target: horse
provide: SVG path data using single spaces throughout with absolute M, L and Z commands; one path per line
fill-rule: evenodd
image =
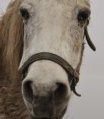
M 80 96 L 76 90 L 76 86 L 79 80 L 80 69 L 82 61 L 85 43 L 84 38 L 90 47 L 95 51 L 96 49 L 94 45 L 89 36 L 87 28 L 90 20 L 90 15 L 91 11 L 90 6 L 90 0 L 12 0 L 8 6 L 5 14 L 1 17 L 0 22 L 0 119 L 62 119 L 64 116 L 68 107 L 68 104 L 73 94 Z

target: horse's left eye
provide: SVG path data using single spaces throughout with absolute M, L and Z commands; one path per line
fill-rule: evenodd
M 84 10 L 80 10 L 77 17 L 79 24 L 83 25 L 84 24 L 88 21 L 89 21 L 90 14 L 90 10 L 86 9 Z
M 27 9 L 23 8 L 21 8 L 20 11 L 22 17 L 26 20 L 28 20 L 30 16 L 30 15 Z

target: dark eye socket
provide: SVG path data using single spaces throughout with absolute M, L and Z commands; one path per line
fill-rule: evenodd
M 30 16 L 30 15 L 27 9 L 25 8 L 21 8 L 20 11 L 22 17 L 26 20 L 28 20 Z
M 90 11 L 91 10 L 85 9 L 84 10 L 80 10 L 77 17 L 79 23 L 86 23 L 84 22 L 89 21 Z

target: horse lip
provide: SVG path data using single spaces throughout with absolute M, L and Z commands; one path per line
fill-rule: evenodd
M 37 117 L 31 116 L 31 119 L 60 119 L 57 117 Z
M 37 115 L 36 115 L 34 111 L 33 110 L 33 115 L 31 115 L 31 119 L 62 119 L 63 116 L 66 110 L 66 107 L 62 113 L 57 115 L 58 114 L 52 114 L 51 112 L 51 115 L 42 115 L 41 113 Z M 40 117 L 40 115 L 41 115 L 41 116 Z
M 32 119 L 62 119 L 59 117 L 62 117 L 66 109 L 66 108 L 63 110 L 61 114 L 58 112 L 57 111 L 57 106 L 54 100 L 52 95 L 48 97 L 40 96 L 42 97 L 35 97 L 33 103 L 32 102 L 33 106 L 32 104 L 33 114 Z
M 56 109 L 55 111 L 55 106 L 52 94 L 51 96 L 46 97 L 48 96 L 35 97 L 32 104 L 34 105 L 32 105 L 33 107 L 32 106 L 34 114 L 36 117 L 41 117 L 39 116 L 46 117 L 53 117 L 51 116 L 55 115 Z
M 47 106 L 45 110 L 45 106 L 42 106 L 44 107 L 40 107 L 44 109 L 37 108 L 33 109 L 33 110 L 35 117 L 38 117 L 38 119 L 46 119 L 50 119 L 50 117 L 53 119 L 52 117 L 54 117 L 55 113 L 54 109 L 50 107 L 51 108 L 47 108 Z M 43 117 L 44 117 L 45 118 L 43 118 Z

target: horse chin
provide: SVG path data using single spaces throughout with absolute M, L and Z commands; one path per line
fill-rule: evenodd
M 40 117 L 35 117 L 31 116 L 31 119 L 62 119 L 62 117 L 42 117 L 38 118 Z
M 36 105 L 34 102 L 33 104 L 28 102 L 28 101 L 25 100 L 25 103 L 28 110 L 29 114 L 31 118 L 32 119 L 62 119 L 64 116 L 66 112 L 68 104 L 68 101 L 69 97 L 66 101 L 65 99 L 66 103 L 64 102 L 65 103 L 61 102 L 60 101 L 57 105 L 57 102 L 54 106 L 54 104 L 51 104 L 51 100 L 48 104 L 48 101 L 46 105 L 46 102 L 45 104 L 39 103 L 37 101 Z
M 63 118 L 55 117 L 48 117 L 50 118 L 42 117 L 41 118 L 35 117 L 31 117 L 31 119 L 61 119 Z
M 65 108 L 64 111 L 57 115 L 58 114 L 48 117 L 43 117 L 39 116 L 41 117 L 36 116 L 32 116 L 35 114 L 31 115 L 31 119 L 62 119 L 65 113 L 67 108 Z
M 37 115 L 35 111 L 33 111 L 30 115 L 31 119 L 62 119 L 67 109 L 67 106 L 66 108 L 62 110 L 59 110 L 55 113 L 51 113 L 51 115 L 48 109 L 46 113 L 48 114 L 43 113 L 43 114 L 40 112 L 39 111 Z

